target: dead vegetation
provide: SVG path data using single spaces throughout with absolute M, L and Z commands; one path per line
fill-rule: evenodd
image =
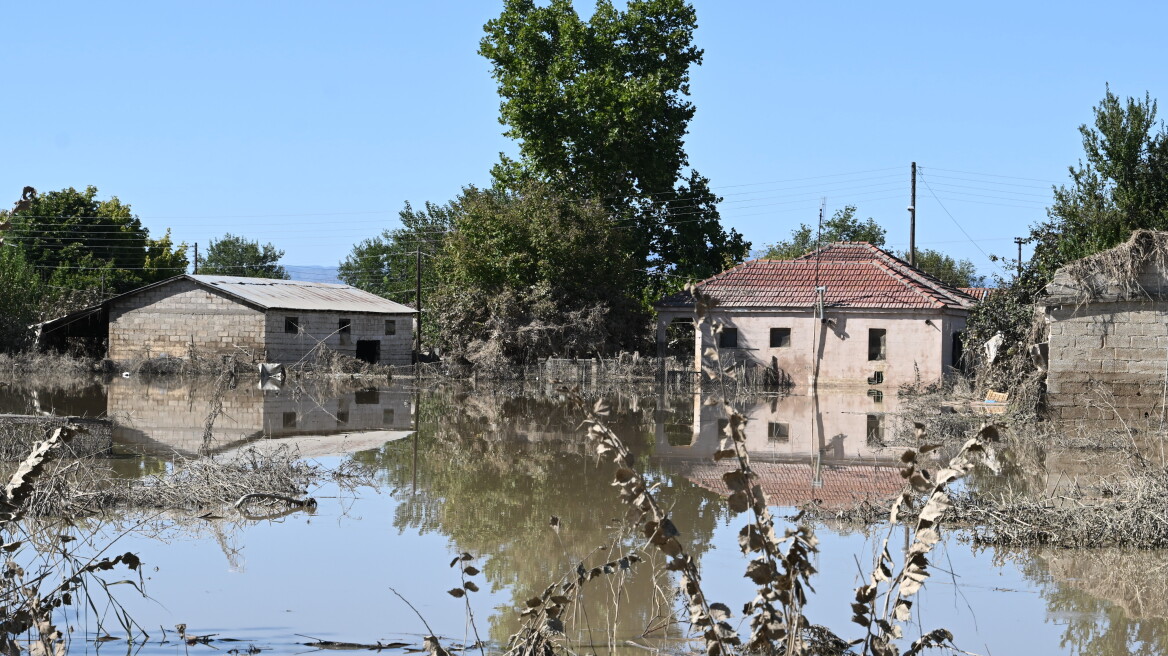
M 1102 295 L 1114 295 L 1124 298 L 1149 298 L 1163 293 L 1160 289 L 1150 290 L 1140 283 L 1141 273 L 1147 269 L 1168 271 L 1168 232 L 1136 229 L 1125 243 L 1072 262 L 1060 270 L 1070 278 L 1080 295 L 1078 301 L 1085 304 Z

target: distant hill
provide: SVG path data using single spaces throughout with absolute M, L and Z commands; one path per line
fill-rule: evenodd
M 296 280 L 308 282 L 333 283 L 344 283 L 338 278 L 339 268 L 335 266 L 310 265 L 284 265 L 284 266 L 292 280 Z

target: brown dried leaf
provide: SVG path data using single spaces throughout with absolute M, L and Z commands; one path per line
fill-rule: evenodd
M 718 602 L 710 604 L 710 616 L 716 621 L 721 622 L 731 618 L 732 614 L 731 610 L 727 605 Z
M 471 581 L 467 581 L 463 583 L 463 587 L 470 592 L 475 592 L 479 591 L 478 585 Z
M 454 588 L 447 591 L 450 595 L 456 598 L 462 598 L 465 594 L 464 590 L 460 588 Z
M 729 509 L 737 514 L 744 512 L 750 508 L 750 499 L 746 492 L 741 490 L 733 493 L 729 496 L 727 501 Z

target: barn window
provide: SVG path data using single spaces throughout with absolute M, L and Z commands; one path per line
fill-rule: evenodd
M 791 338 L 791 328 L 770 328 L 770 347 L 773 348 L 789 347 Z
M 384 334 L 388 336 L 391 335 L 396 335 L 396 320 L 391 319 L 387 319 L 384 323 Z
M 341 318 L 338 323 L 338 332 L 343 336 L 347 336 L 351 334 L 351 319 L 345 318 Z
M 299 318 L 294 316 L 287 316 L 284 321 L 284 333 L 295 334 L 299 332 Z
M 868 352 L 868 361 L 874 361 L 884 360 L 886 357 L 886 329 L 869 329 Z
M 738 330 L 735 328 L 723 328 L 719 336 L 719 348 L 737 348 L 738 344 Z

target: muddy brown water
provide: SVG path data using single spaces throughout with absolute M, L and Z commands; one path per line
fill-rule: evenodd
M 607 468 L 587 452 L 576 409 L 549 387 L 420 390 L 403 385 L 346 391 L 242 384 L 225 392 L 210 442 L 203 437 L 212 394 L 210 385 L 117 379 L 75 397 L 17 389 L 0 398 L 0 412 L 38 410 L 114 419 L 112 466 L 123 476 L 155 475 L 185 458 L 228 458 L 245 449 L 288 445 L 327 467 L 353 461 L 373 472 L 377 488 L 343 489 L 327 483 L 309 492 L 320 504 L 314 514 L 298 513 L 273 521 L 241 521 L 227 508 L 219 519 L 125 514 L 92 527 L 97 544 L 117 538 L 112 552 L 133 551 L 145 561 L 145 598 L 129 585 L 113 586 L 126 615 L 138 623 L 130 653 L 178 654 L 263 648 L 264 653 L 305 653 L 311 641 L 420 644 L 426 622 L 450 644 L 472 644 L 477 634 L 495 650 L 517 629 L 523 602 L 573 570 L 579 561 L 601 566 L 640 546 L 630 535 Z M 934 558 L 934 574 L 917 600 L 907 636 L 945 626 L 966 651 L 984 654 L 1168 654 L 1168 554 L 1156 552 L 972 549 L 959 533 L 950 533 Z M 901 450 L 875 446 L 897 430 L 898 398 L 841 393 L 741 400 L 735 404 L 748 418 L 748 447 L 768 493 L 784 518 L 794 513 L 789 507 L 814 501 L 829 508 L 894 493 L 901 483 L 895 466 Z M 720 417 L 700 396 L 650 393 L 612 394 L 613 428 L 628 442 L 701 566 L 707 596 L 738 611 L 753 595 L 735 539 L 743 518 L 730 516 L 719 493 L 720 469 L 712 463 Z M 567 627 L 574 653 L 641 653 L 644 646 L 681 654 L 694 650 L 669 576 L 660 572 L 660 558 L 642 551 L 647 561 L 590 582 Z M 850 621 L 852 594 L 883 538 L 903 547 L 903 529 L 827 526 L 816 527 L 821 543 L 807 616 L 849 639 L 861 635 Z M 95 635 L 126 636 L 109 605 L 98 604 L 67 619 L 76 629 L 70 651 L 97 650 Z M 463 551 L 473 555 L 479 592 L 469 595 L 472 623 L 464 602 L 445 593 L 463 582 L 449 561 Z M 1037 485 L 1055 486 L 1080 472 L 1082 461 L 1068 456 L 1068 472 L 1052 470 Z M 173 630 L 181 622 L 195 635 L 215 635 L 209 644 L 183 645 Z M 125 640 L 100 645 L 101 652 L 128 649 Z

